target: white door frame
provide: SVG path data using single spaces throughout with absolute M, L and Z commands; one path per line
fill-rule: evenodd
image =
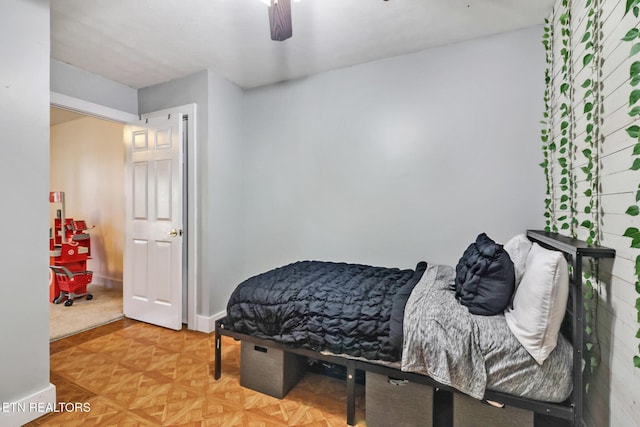
M 199 224 L 200 210 L 198 194 L 199 187 L 197 177 L 198 167 L 196 159 L 197 146 L 196 129 L 196 103 L 178 107 L 189 116 L 187 132 L 188 132 L 188 141 L 186 147 L 187 172 L 186 176 L 187 194 L 187 214 L 184 220 L 187 227 L 187 264 L 186 268 L 187 276 L 187 329 L 198 330 L 198 326 L 196 313 L 197 301 L 198 268 L 200 258 L 198 237 L 200 233 Z M 138 120 L 140 116 L 51 91 L 50 96 L 50 102 L 51 106 L 82 113 L 91 116 L 125 124 Z

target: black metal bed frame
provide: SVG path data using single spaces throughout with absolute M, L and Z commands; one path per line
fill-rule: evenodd
M 570 277 L 572 302 L 567 310 L 571 317 L 571 341 L 573 345 L 573 393 L 567 401 L 560 403 L 552 403 L 533 400 L 488 390 L 485 393 L 484 400 L 499 402 L 505 405 L 531 411 L 542 416 L 566 420 L 574 427 L 582 427 L 585 384 L 583 367 L 584 331 L 584 321 L 582 280 L 583 258 L 615 258 L 615 250 L 607 247 L 589 245 L 583 241 L 544 231 L 528 230 L 526 237 L 544 247 L 563 252 L 572 268 Z M 441 384 L 425 375 L 402 371 L 397 368 L 368 361 L 327 354 L 301 348 L 290 347 L 268 340 L 258 339 L 246 334 L 238 333 L 225 328 L 225 318 L 215 321 L 215 350 L 214 377 L 217 381 L 221 375 L 221 336 L 227 336 L 259 345 L 301 355 L 317 360 L 346 367 L 347 416 L 347 424 L 354 425 L 355 419 L 356 370 L 367 371 L 434 387 L 434 400 L 450 400 L 454 392 L 460 392 L 449 386 Z M 452 414 L 439 414 L 436 403 L 434 409 L 434 425 L 452 425 Z

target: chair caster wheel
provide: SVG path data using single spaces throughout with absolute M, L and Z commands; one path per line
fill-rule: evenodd
M 87 300 L 91 300 L 93 299 L 93 295 L 91 294 L 87 294 L 86 298 Z
M 71 306 L 73 304 L 73 300 L 71 299 L 67 299 L 69 300 L 65 301 L 64 305 L 67 306 Z

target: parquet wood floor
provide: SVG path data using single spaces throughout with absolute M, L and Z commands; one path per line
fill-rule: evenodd
M 88 404 L 90 411 L 64 411 L 45 415 L 27 426 L 289 426 L 345 426 L 346 394 L 344 382 L 321 375 L 308 373 L 284 399 L 277 399 L 239 386 L 240 343 L 223 336 L 223 376 L 218 382 L 213 379 L 214 335 L 185 330 L 174 331 L 126 319 L 50 343 L 51 382 L 56 385 L 58 402 Z M 357 420 L 364 420 L 364 400 L 361 395 L 358 400 Z

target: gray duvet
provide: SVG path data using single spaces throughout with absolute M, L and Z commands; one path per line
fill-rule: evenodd
M 482 316 L 470 314 L 466 307 L 458 303 L 452 290 L 455 277 L 454 267 L 440 265 L 430 265 L 414 289 L 406 304 L 404 322 L 404 336 L 402 356 L 402 370 L 426 374 L 443 384 L 451 386 L 477 399 L 482 399 L 487 389 L 542 401 L 562 402 L 570 395 L 572 388 L 572 347 L 560 334 L 557 347 L 542 365 L 538 365 L 510 331 L 502 315 Z

